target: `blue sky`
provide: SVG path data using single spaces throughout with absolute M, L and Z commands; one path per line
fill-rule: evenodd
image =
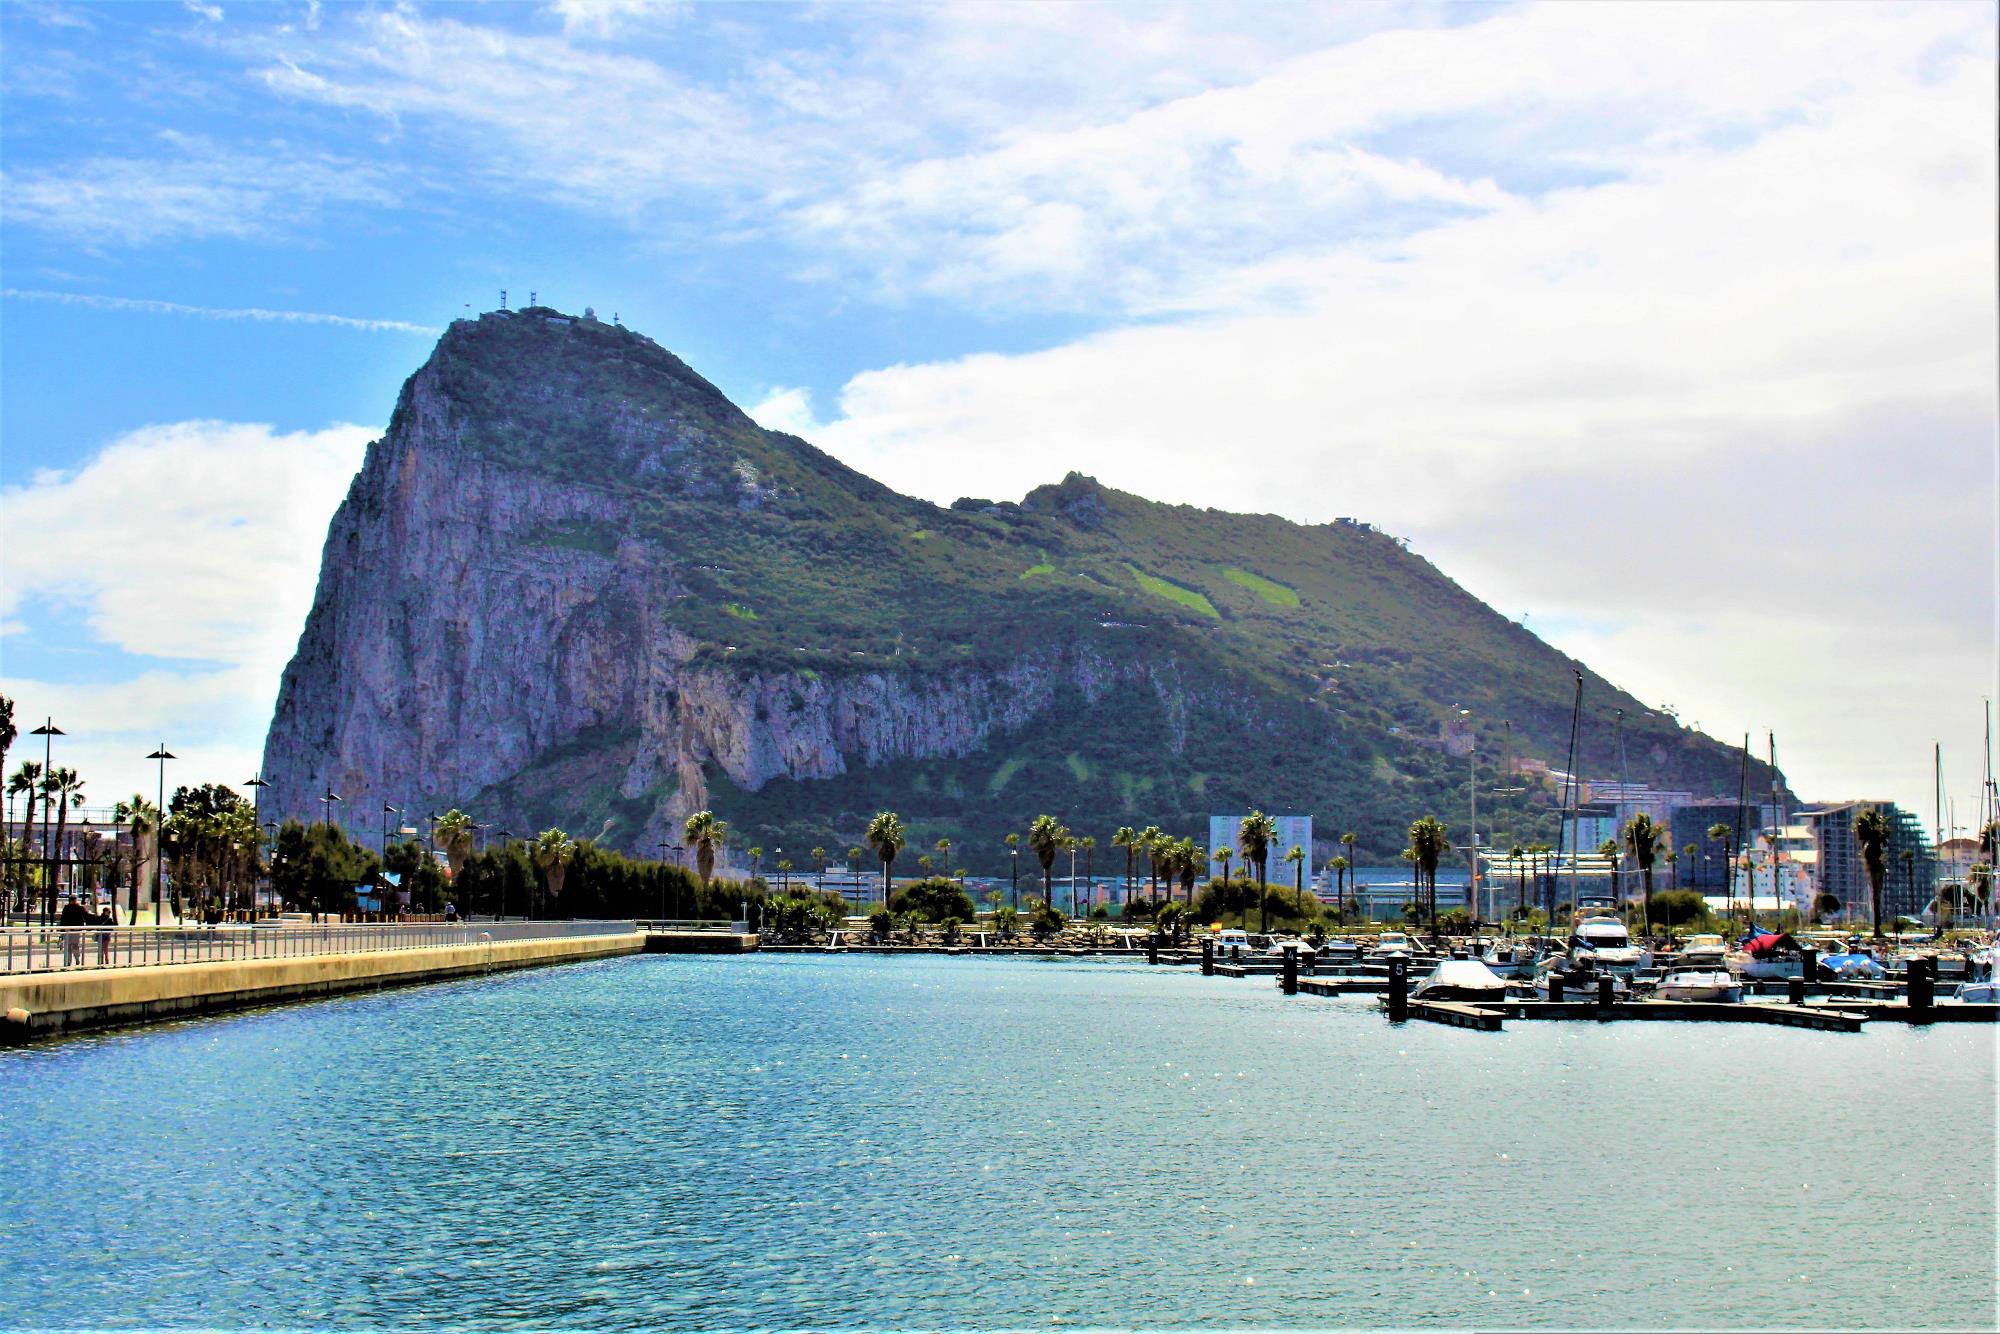
M 436 327 L 509 294 L 620 317 L 684 357 L 750 410 L 921 496 L 1016 495 L 1073 467 L 1162 499 L 1385 524 L 1474 590 L 1640 693 L 1723 735 L 1776 727 L 1794 780 L 1809 795 L 1927 797 L 1932 737 L 1969 791 L 1980 695 L 1993 693 L 1993 5 L 722 6 L 606 3 L 0 5 L 0 444 L 7 561 L 0 575 L 0 685 L 30 714 L 57 712 L 100 799 L 130 788 L 154 733 L 174 733 L 202 777 L 246 777 L 310 592 L 327 515 Z

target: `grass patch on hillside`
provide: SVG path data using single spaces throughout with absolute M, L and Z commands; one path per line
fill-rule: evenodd
M 1298 593 L 1288 586 L 1235 567 L 1225 567 L 1224 574 L 1229 581 L 1256 593 L 1266 602 L 1274 605 L 1298 609 L 1301 603 Z
M 758 613 L 748 605 L 739 602 L 729 601 L 721 604 L 721 609 L 729 615 L 738 619 L 748 621 L 754 621 L 759 619 Z
M 1075 752 L 1070 752 L 1066 758 L 1065 763 L 1074 777 L 1080 782 L 1088 782 L 1092 776 L 1091 768 L 1081 755 Z
M 987 788 L 989 795 L 996 796 L 1002 793 L 1011 780 L 1026 763 L 1025 758 L 1017 756 L 1009 758 L 1003 762 L 988 781 Z
M 1199 592 L 1146 573 L 1127 563 L 1126 568 L 1143 590 L 1187 608 L 1211 619 L 1220 619 L 1220 614 L 1205 596 Z
M 1056 573 L 1056 568 L 1052 563 L 1043 562 L 1032 566 L 1021 573 L 1020 579 L 1027 580 L 1032 578 L 1052 575 Z

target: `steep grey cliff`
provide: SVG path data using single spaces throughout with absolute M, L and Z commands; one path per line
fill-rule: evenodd
M 745 835 L 845 847 L 873 808 L 895 805 L 924 832 L 970 834 L 975 868 L 998 854 L 998 833 L 1047 808 L 1084 827 L 1197 821 L 1206 810 L 1257 804 L 1315 810 L 1390 848 L 1418 808 L 1448 808 L 1463 781 L 1463 705 L 1488 735 L 1509 721 L 1523 754 L 1561 757 L 1572 664 L 1377 532 L 1156 505 L 1075 476 L 1016 505 L 966 501 L 946 511 L 896 494 L 792 437 L 763 431 L 672 355 L 628 330 L 539 309 L 456 322 L 410 381 L 329 528 L 315 603 L 283 682 L 265 750 L 266 809 L 309 820 L 330 789 L 348 826 L 375 830 L 386 803 L 416 815 L 458 804 L 490 827 L 524 835 L 548 822 L 629 850 L 653 850 L 689 811 L 713 805 Z M 1668 782 L 1733 791 L 1732 757 L 1593 677 L 1593 698 L 1626 710 L 1626 742 Z M 1521 836 L 1541 818 L 1522 797 Z

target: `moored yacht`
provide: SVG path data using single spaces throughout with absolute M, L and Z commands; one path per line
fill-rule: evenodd
M 1721 1003 L 1736 1003 L 1742 1001 L 1742 986 L 1736 977 L 1724 968 L 1708 969 L 1682 969 L 1669 972 L 1654 992 L 1656 999 Z

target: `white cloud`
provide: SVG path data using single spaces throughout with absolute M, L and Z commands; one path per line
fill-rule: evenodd
M 378 208 L 393 207 L 398 198 L 379 183 L 379 172 L 367 164 L 288 149 L 283 143 L 231 149 L 202 138 L 163 133 L 164 154 L 153 156 L 95 156 L 74 161 L 16 168 L 0 174 L 0 194 L 8 221 L 59 235 L 81 246 L 141 246 L 172 240 L 217 238 L 266 241 L 287 238 L 327 207 L 344 204 Z
M 17 656 L 49 609 L 77 614 L 96 640 L 139 658 L 191 659 L 189 668 L 150 667 L 112 685 L 25 678 L 13 672 L 0 686 L 27 716 L 54 712 L 67 731 L 66 752 L 92 757 L 84 775 L 99 789 L 136 783 L 144 776 L 132 743 L 165 734 L 201 781 L 242 779 L 203 765 L 254 766 L 282 672 L 310 604 L 327 525 L 374 431 L 346 424 L 315 432 L 275 433 L 268 425 L 195 421 L 143 428 L 118 438 L 75 471 L 41 473 L 25 484 L 0 490 L 0 530 L 8 533 L 8 556 L 0 583 L 0 618 L 9 623 L 9 657 Z
M 560 21 L 565 34 L 604 40 L 618 37 L 646 24 L 676 17 L 687 8 L 681 0 L 552 0 L 547 9 Z
M 0 294 L 9 299 L 52 303 L 119 311 L 175 315 L 209 319 L 332 326 L 372 332 L 399 332 L 430 336 L 441 334 L 441 328 L 396 320 L 359 318 L 327 313 L 253 308 L 221 308 L 196 306 L 157 300 L 49 290 L 5 288 Z
M 890 367 L 853 377 L 818 440 L 854 466 L 932 499 L 1017 493 L 1076 468 L 1154 498 L 1323 519 L 1346 513 L 1390 524 L 1488 600 L 1594 626 L 1573 639 L 1612 675 L 1728 733 L 1743 724 L 1783 723 L 1796 782 L 1819 795 L 1868 791 L 1871 771 L 1914 804 L 1931 735 L 1951 734 L 1993 678 L 1990 565 L 1996 297 L 1992 66 L 1985 54 L 1902 59 L 1886 74 L 1862 57 L 1817 73 L 1827 84 L 1811 108 L 1726 147 L 1675 137 L 1618 179 L 1505 202 L 1392 239 L 1288 251 L 1266 262 L 1214 270 L 1181 318 L 1119 328 L 1038 353 Z M 1872 721 L 1833 733 L 1827 721 L 1859 710 Z M 1764 651 L 1746 651 L 1740 636 L 1761 623 Z
M 810 390 L 802 387 L 777 387 L 768 392 L 760 401 L 746 411 L 753 421 L 767 429 L 793 434 L 803 438 L 817 435 L 823 428 L 813 409 Z

